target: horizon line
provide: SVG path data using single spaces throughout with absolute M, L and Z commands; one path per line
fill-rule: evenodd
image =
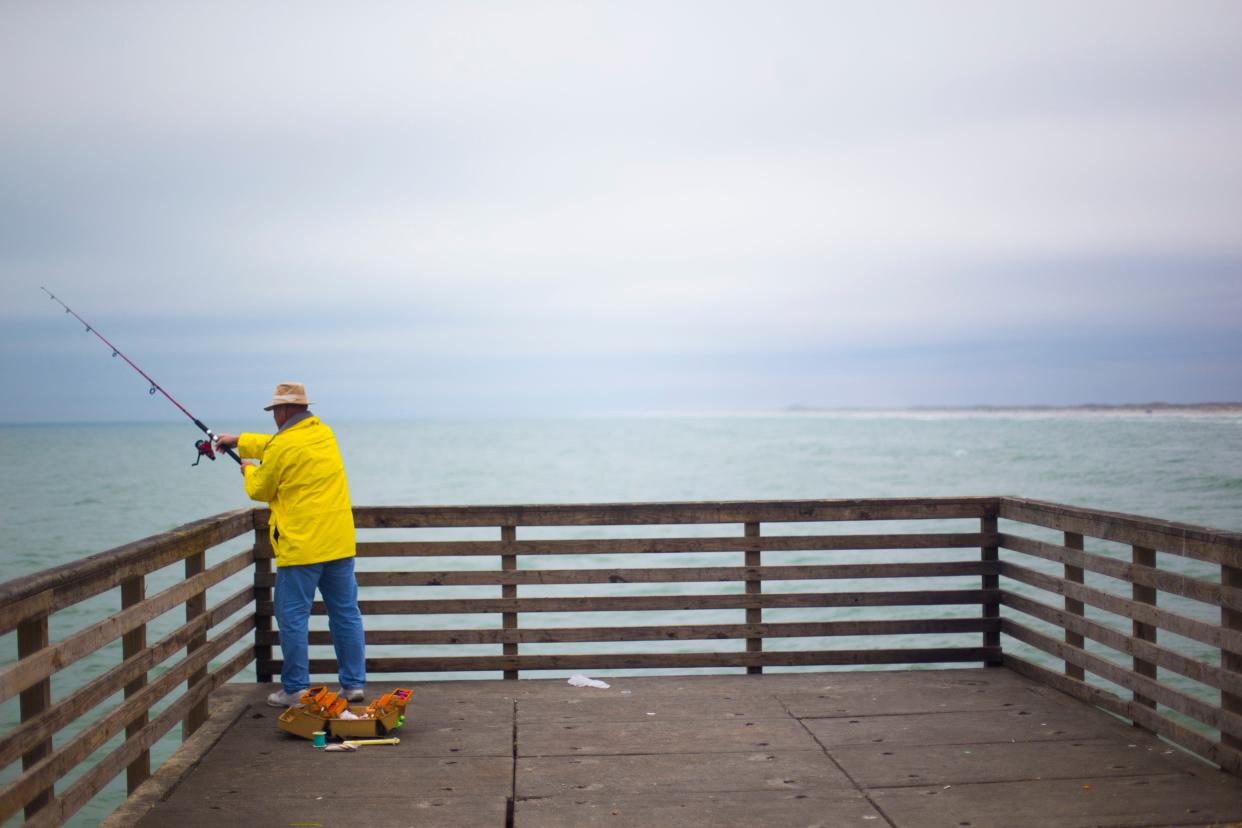
M 930 404 L 894 406 L 836 406 L 793 404 L 778 408 L 682 410 L 621 411 L 567 414 L 539 413 L 488 414 L 484 413 L 418 414 L 391 416 L 365 416 L 349 415 L 338 417 L 344 421 L 391 422 L 417 420 L 495 420 L 575 419 L 687 417 L 770 416 L 825 413 L 857 414 L 874 413 L 1009 413 L 1056 412 L 1105 413 L 1109 412 L 1160 413 L 1242 413 L 1242 401 L 1220 401 L 1181 403 L 1155 401 L 1146 403 L 1012 404 L 979 403 L 966 405 Z M 170 416 L 152 419 L 66 420 L 0 420 L 0 426 L 81 425 L 156 425 L 184 423 L 182 419 Z

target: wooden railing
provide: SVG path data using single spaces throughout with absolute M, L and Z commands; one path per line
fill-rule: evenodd
M 0 822 L 24 809 L 29 825 L 58 825 L 82 807 L 123 770 L 131 793 L 150 773 L 150 747 L 180 722 L 186 736 L 206 720 L 208 694 L 254 661 L 249 647 L 212 669 L 211 661 L 254 629 L 253 586 L 247 585 L 215 606 L 207 608 L 207 589 L 251 567 L 255 555 L 250 548 L 208 568 L 205 555 L 210 548 L 253 531 L 253 510 L 242 510 L 201 521 L 75 562 L 0 584 L 0 633 L 16 633 L 17 660 L 0 669 L 0 703 L 19 695 L 21 723 L 0 736 L 0 768 L 22 759 L 22 775 L 0 789 Z M 101 594 L 119 592 L 119 606 L 55 641 L 50 640 L 51 621 Z M 115 665 L 77 687 L 52 686 L 63 669 L 114 648 L 121 642 Z M 154 643 L 147 643 L 148 625 L 158 617 L 184 606 L 184 622 Z M 147 596 L 148 578 L 178 563 L 184 566 L 174 585 Z M 58 795 L 53 794 L 55 783 L 89 759 L 91 767 Z M 99 759 L 91 756 L 123 730 L 125 741 Z M 99 706 L 122 690 L 125 701 L 102 713 Z M 245 615 L 211 638 L 212 629 L 247 608 Z M 150 709 L 184 687 L 158 715 L 150 719 Z M 52 740 L 58 735 L 65 739 L 58 748 Z
M 980 524 L 996 506 L 994 498 L 950 498 L 934 500 L 832 501 L 483 507 L 357 508 L 358 528 L 490 528 L 494 540 L 363 541 L 358 548 L 361 569 L 370 558 L 400 559 L 403 567 L 431 557 L 443 562 L 435 570 L 361 571 L 358 576 L 364 616 L 420 616 L 396 630 L 368 630 L 367 645 L 496 645 L 494 654 L 370 657 L 368 674 L 444 671 L 499 671 L 514 679 L 519 671 L 739 667 L 756 671 L 768 666 L 1000 661 L 999 643 L 961 647 L 764 650 L 764 642 L 772 638 L 980 633 L 999 636 L 1000 619 L 980 617 L 979 605 L 999 607 L 1001 594 L 981 581 L 998 576 L 999 563 L 980 559 Z M 823 525 L 849 521 L 969 520 L 970 529 L 938 533 L 764 535 L 764 526 L 787 523 Z M 934 618 L 766 623 L 762 613 L 773 610 L 916 606 L 935 610 Z M 525 531 L 547 527 L 584 530 L 593 527 L 688 527 L 732 524 L 737 533 L 682 536 L 523 538 Z M 523 653 L 524 645 L 712 641 L 712 648 L 664 652 L 599 652 L 599 647 L 579 646 L 577 653 Z M 557 615 L 572 622 L 602 612 L 627 612 L 627 626 L 519 625 L 519 618 Z M 867 549 L 872 560 L 887 550 L 922 550 L 928 561 L 831 563 L 835 552 Z M 260 681 L 279 674 L 282 662 L 265 657 L 280 638 L 264 621 L 256 638 L 263 649 L 257 667 Z M 729 623 L 667 624 L 669 613 L 707 614 L 711 611 L 735 611 Z M 629 568 L 592 563 L 599 556 L 660 556 L 661 567 Z M 775 592 L 773 584 L 823 583 L 855 582 L 855 589 Z M 425 588 L 417 599 L 369 599 L 367 593 L 382 587 Z M 898 586 L 905 579 L 920 579 L 916 589 L 857 592 L 858 579 Z M 814 552 L 815 563 L 784 566 L 763 561 L 787 552 Z M 434 597 L 455 587 L 491 587 L 491 597 Z M 589 594 L 529 596 L 530 590 L 549 586 L 586 587 Z M 969 560 L 936 561 L 935 550 L 971 549 Z M 733 560 L 704 566 L 670 561 L 712 554 Z M 928 589 L 932 578 L 972 579 L 948 589 Z M 312 673 L 335 673 L 332 659 L 311 659 Z M 499 569 L 480 570 L 461 566 L 465 560 L 499 562 Z M 257 586 L 270 588 L 275 576 L 265 572 L 257 576 Z M 259 601 L 259 618 L 271 617 L 271 601 Z M 311 644 L 328 644 L 328 632 L 312 633 Z M 542 557 L 565 562 L 546 568 L 533 563 Z M 445 628 L 436 616 L 446 616 L 462 626 Z M 443 569 L 445 559 L 456 561 L 459 568 Z
M 1235 773 L 1242 773 L 1242 534 L 1016 498 L 1000 498 L 998 516 L 1007 523 L 999 537 L 1000 546 L 1026 557 L 1006 557 L 1001 564 L 1001 576 L 1014 582 L 1002 591 L 1004 635 L 1064 662 L 1062 675 L 1006 649 L 1004 665 L 1133 721 Z M 1059 536 L 1051 542 L 1030 537 L 1033 526 L 1055 531 Z M 1031 566 L 1031 560 L 1059 565 L 1061 572 Z M 1061 607 L 1039 598 L 1063 596 Z M 1095 539 L 1098 551 L 1084 551 L 1089 539 Z M 1042 633 L 1032 621 L 1056 631 Z
M 372 678 L 415 674 L 540 675 L 540 671 L 794 669 L 849 665 L 1001 664 L 1128 718 L 1238 774 L 1242 765 L 1242 534 L 1006 497 L 520 506 L 358 507 L 358 576 Z M 212 518 L 92 558 L 0 585 L 0 633 L 16 631 L 17 660 L 0 670 L 0 702 L 21 695 L 21 723 L 0 737 L 3 768 L 22 758 L 23 772 L 0 790 L 0 821 L 24 808 L 31 824 L 56 824 L 71 815 L 125 768 L 131 792 L 149 773 L 149 748 L 180 721 L 187 735 L 205 718 L 208 693 L 251 664 L 264 683 L 280 672 L 271 596 L 275 578 L 265 510 L 245 510 Z M 119 588 L 120 608 L 53 643 L 48 618 L 89 598 Z M 81 686 L 61 687 L 54 705 L 51 688 L 60 670 L 120 639 L 119 663 Z M 326 679 L 336 672 L 327 631 L 313 628 L 311 671 Z M 208 608 L 207 589 L 253 564 L 252 583 Z M 149 645 L 148 623 L 183 604 L 186 622 Z M 147 577 L 183 561 L 186 579 L 146 598 Z M 206 567 L 206 550 L 252 532 L 254 546 Z M 55 783 L 83 762 L 90 768 L 59 794 Z M 100 759 L 92 754 L 124 729 L 125 741 Z M 99 705 L 124 688 L 125 700 L 101 713 Z M 253 646 L 221 656 L 253 630 Z M 150 722 L 152 704 L 172 697 Z M 54 750 L 53 736 L 72 734 Z

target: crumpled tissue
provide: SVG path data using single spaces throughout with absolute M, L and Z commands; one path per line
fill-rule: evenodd
M 576 687 L 590 687 L 602 689 L 607 689 L 611 686 L 603 681 L 592 679 L 580 674 L 575 674 L 568 679 L 569 684 Z

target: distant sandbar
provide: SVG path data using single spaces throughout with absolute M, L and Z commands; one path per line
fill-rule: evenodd
M 1057 405 L 994 405 L 982 404 L 966 406 L 913 406 L 896 408 L 824 407 L 801 405 L 788 406 L 785 411 L 793 413 L 867 411 L 901 411 L 927 413 L 945 412 L 964 413 L 978 412 L 985 413 L 1042 413 L 1071 412 L 1130 413 L 1237 414 L 1242 414 L 1242 402 L 1216 402 L 1182 403 L 1152 402 L 1148 403 Z

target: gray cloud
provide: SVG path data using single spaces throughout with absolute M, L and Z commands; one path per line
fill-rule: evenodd
M 491 410 L 487 389 L 502 387 L 513 409 L 558 408 L 579 399 L 585 409 L 934 401 L 938 387 L 959 402 L 1098 399 L 1088 371 L 1067 371 L 1063 388 L 1034 365 L 1068 335 L 1083 366 L 1108 364 L 1121 342 L 1146 358 L 1106 385 L 1109 399 L 1242 397 L 1237 375 L 1226 368 L 1242 313 L 1242 154 L 1242 10 L 1235 3 L 897 4 L 551 3 L 210 4 L 8 4 L 0 14 L 0 107 L 8 114 L 0 136 L 1 381 L 22 372 L 23 399 L 0 406 L 0 419 L 54 417 L 62 404 L 37 377 L 93 372 L 89 355 L 57 346 L 38 285 L 45 283 L 146 352 L 191 359 L 230 400 L 242 378 L 266 387 L 282 365 L 359 394 L 396 369 L 420 371 L 429 393 L 407 395 L 410 409 Z M 1031 382 L 976 370 L 989 350 L 1031 367 Z M 578 359 L 615 366 L 615 383 L 594 383 Z M 1164 351 L 1136 348 L 1135 330 L 1160 330 Z M 37 369 L 39 352 L 67 361 Z M 835 380 L 814 366 L 844 365 Z

